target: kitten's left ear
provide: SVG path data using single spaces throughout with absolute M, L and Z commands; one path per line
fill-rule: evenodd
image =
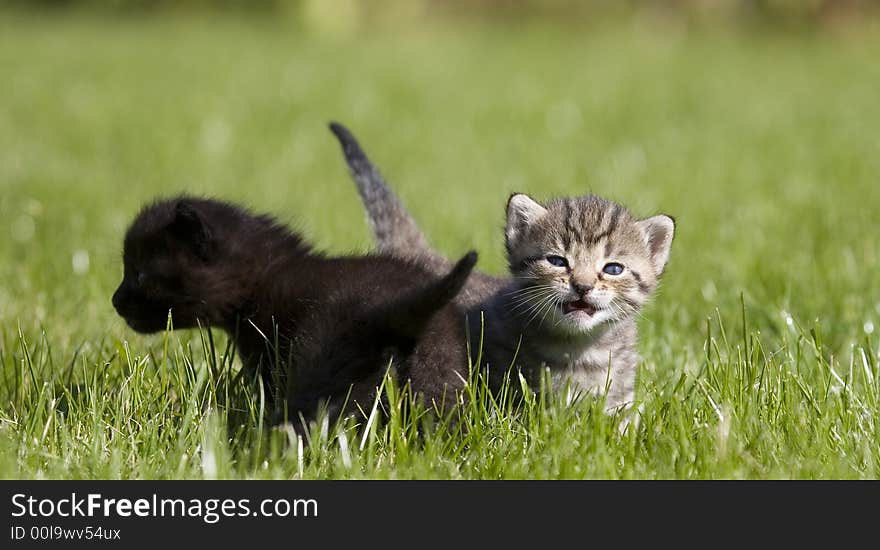
M 651 257 L 651 261 L 657 276 L 661 275 L 667 263 L 674 234 L 675 222 L 671 216 L 665 215 L 658 215 L 636 222 L 636 224 L 640 229 L 645 237 Z
M 174 235 L 184 242 L 188 244 L 199 258 L 203 260 L 208 260 L 212 249 L 212 236 L 209 229 L 202 219 L 200 215 L 192 205 L 185 201 L 177 202 L 175 213 L 175 217 L 171 225 L 171 229 Z
M 516 244 L 528 227 L 547 213 L 547 209 L 527 195 L 522 193 L 514 193 L 509 197 L 507 207 L 507 222 L 505 232 L 508 251 Z

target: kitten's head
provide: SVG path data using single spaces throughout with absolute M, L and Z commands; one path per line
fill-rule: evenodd
M 218 243 L 205 212 L 213 202 L 196 199 L 179 198 L 156 202 L 144 208 L 135 219 L 126 233 L 123 253 L 124 277 L 111 299 L 115 309 L 135 331 L 146 333 L 165 330 L 170 310 L 175 328 L 191 328 L 202 322 L 217 322 L 217 277 Z
M 519 284 L 513 298 L 515 309 L 528 320 L 567 334 L 583 334 L 608 323 L 621 320 L 635 313 L 648 299 L 655 288 L 667 262 L 674 233 L 674 219 L 663 214 L 638 221 L 622 206 L 595 196 L 556 199 L 544 206 L 524 194 L 514 194 L 509 199 L 507 209 L 506 241 L 510 271 Z

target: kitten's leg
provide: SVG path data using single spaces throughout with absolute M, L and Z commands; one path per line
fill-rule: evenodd
M 624 353 L 612 362 L 610 386 L 606 395 L 605 412 L 610 415 L 618 414 L 622 416 L 618 429 L 622 435 L 631 424 L 635 429 L 638 425 L 641 407 L 633 408 L 635 400 L 635 385 L 639 356 L 634 352 Z

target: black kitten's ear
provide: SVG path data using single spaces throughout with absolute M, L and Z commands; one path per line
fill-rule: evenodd
M 177 203 L 174 220 L 171 225 L 171 231 L 177 238 L 191 246 L 194 253 L 202 260 L 208 260 L 211 254 L 213 246 L 213 242 L 210 230 L 204 222 L 199 214 L 191 204 L 182 201 Z

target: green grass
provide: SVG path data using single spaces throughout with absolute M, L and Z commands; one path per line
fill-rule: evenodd
M 0 478 L 876 478 L 880 469 L 880 338 L 880 106 L 880 37 L 865 30 L 823 35 L 687 32 L 655 23 L 607 28 L 481 27 L 457 24 L 339 37 L 310 36 L 273 22 L 217 20 L 40 19 L 3 16 L 0 21 L 0 330 Z M 429 428 L 393 407 L 388 423 L 373 423 L 366 436 L 352 424 L 327 431 L 301 455 L 281 431 L 262 429 L 259 400 L 231 378 L 238 364 L 223 356 L 227 339 L 191 331 L 141 338 L 118 320 L 108 300 L 122 273 L 119 256 L 124 228 L 144 200 L 183 191 L 238 201 L 291 222 L 320 247 L 333 252 L 366 251 L 371 244 L 360 206 L 326 122 L 339 119 L 354 130 L 439 248 L 455 256 L 474 246 L 486 271 L 503 273 L 502 208 L 511 190 L 526 191 L 538 197 L 594 192 L 625 203 L 641 216 L 663 211 L 677 216 L 678 230 L 663 287 L 640 321 L 642 361 L 637 395 L 644 410 L 641 423 L 621 436 L 596 402 L 569 405 L 540 394 L 514 410 L 510 401 L 492 402 L 476 379 L 462 424 Z

